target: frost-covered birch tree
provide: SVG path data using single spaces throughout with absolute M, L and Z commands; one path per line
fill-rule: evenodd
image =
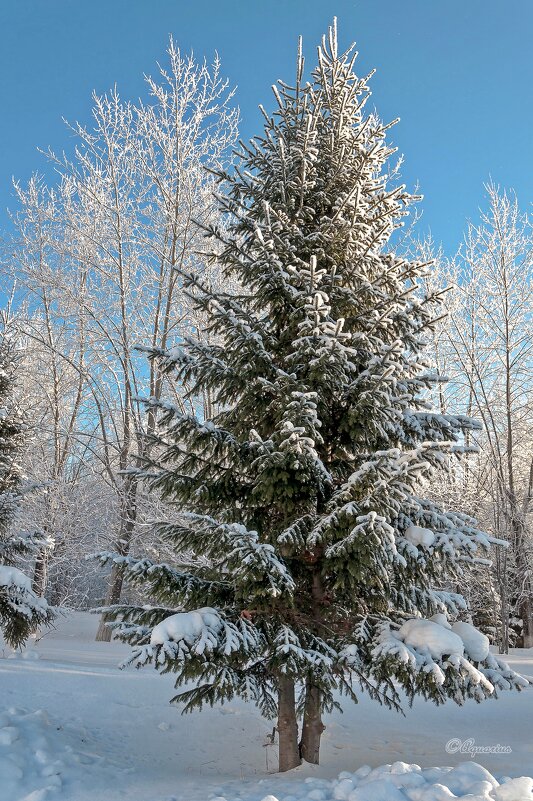
M 441 280 L 452 280 L 456 287 L 440 337 L 440 351 L 451 379 L 445 392 L 467 414 L 473 414 L 483 422 L 483 430 L 473 435 L 480 449 L 474 468 L 467 476 L 474 488 L 479 514 L 483 509 L 486 522 L 509 546 L 498 558 L 496 575 L 502 607 L 501 645 L 505 651 L 509 644 L 509 616 L 515 614 L 520 618 L 524 647 L 533 645 L 532 525 L 533 473 L 533 440 L 531 433 L 533 418 L 533 236 L 528 215 L 521 212 L 515 196 L 489 183 L 487 189 L 488 209 L 482 213 L 479 224 L 469 224 L 464 243 L 451 264 L 441 259 Z
M 43 596 L 47 589 L 50 567 L 67 544 L 67 506 L 74 508 L 81 474 L 86 473 L 85 463 L 90 461 L 90 441 L 95 423 L 87 413 L 88 392 L 84 374 L 85 333 L 83 321 L 65 298 L 59 298 L 58 286 L 65 253 L 58 246 L 56 227 L 51 222 L 60 216 L 54 195 L 49 195 L 42 181 L 33 178 L 25 191 L 19 188 L 19 195 L 24 211 L 16 217 L 16 273 L 18 282 L 13 289 L 11 308 L 16 300 L 17 312 L 7 323 L 18 346 L 17 387 L 18 403 L 28 421 L 25 447 L 22 456 L 24 469 L 36 487 L 36 491 L 26 496 L 20 512 L 23 526 L 44 532 L 48 544 L 36 556 L 33 572 L 33 590 Z M 10 260 L 3 284 L 8 285 L 13 264 Z M 76 525 L 79 532 L 83 529 L 81 517 Z
M 135 471 L 154 425 L 153 414 L 139 406 L 138 395 L 160 398 L 165 377 L 157 363 L 148 364 L 136 347 L 166 347 L 194 329 L 199 337 L 201 328 L 188 299 L 184 296 L 177 268 L 203 274 L 206 281 L 216 280 L 206 264 L 204 235 L 198 226 L 210 224 L 218 213 L 212 197 L 214 178 L 209 171 L 225 166 L 236 132 L 238 113 L 232 106 L 232 93 L 221 76 L 218 58 L 211 66 L 184 55 L 170 42 L 167 67 L 161 67 L 158 79 L 147 78 L 148 96 L 146 102 L 124 102 L 116 91 L 94 99 L 92 127 L 71 126 L 78 143 L 73 156 L 47 153 L 60 179 L 52 188 L 35 178 L 27 188 L 17 186 L 20 210 L 15 219 L 19 234 L 8 261 L 25 290 L 30 316 L 50 317 L 63 330 L 63 340 L 51 340 L 47 328 L 28 327 L 27 334 L 35 340 L 41 352 L 48 350 L 78 373 L 83 400 L 71 436 L 90 452 L 115 497 L 114 547 L 125 557 L 135 533 L 142 501 Z M 113 605 L 121 598 L 122 568 L 112 566 L 106 602 Z M 181 387 L 166 388 L 184 412 Z M 110 633 L 102 621 L 98 639 L 109 639 Z
M 492 541 L 469 516 L 442 509 L 424 496 L 425 484 L 467 450 L 465 435 L 480 426 L 469 417 L 432 409 L 429 392 L 438 380 L 427 353 L 427 337 L 439 312 L 438 297 L 420 294 L 420 281 L 430 266 L 395 255 L 391 240 L 415 198 L 390 177 L 387 165 L 395 150 L 387 143 L 388 126 L 366 110 L 369 77 L 356 76 L 354 49 L 338 54 L 335 26 L 319 48 L 318 63 L 307 84 L 300 50 L 295 84 L 277 83 L 275 113 L 266 113 L 263 133 L 242 149 L 234 172 L 220 174 L 219 202 L 228 220 L 227 227 L 209 226 L 224 278 L 241 288 L 216 291 L 196 276 L 179 269 L 208 321 L 208 343 L 189 335 L 177 348 L 153 350 L 152 360 L 189 391 L 191 403 L 208 391 L 216 403 L 211 417 L 188 413 L 169 399 L 148 399 L 147 406 L 158 414 L 157 450 L 145 474 L 151 485 L 182 513 L 181 521 L 161 521 L 153 530 L 179 553 L 188 550 L 198 558 L 189 569 L 129 556 L 103 554 L 150 594 L 152 603 L 141 607 L 118 605 L 109 610 L 120 637 L 136 646 L 131 661 L 176 674 L 177 700 L 186 711 L 240 696 L 256 703 L 267 717 L 277 718 L 280 770 L 291 769 L 303 759 L 318 763 L 323 712 L 338 707 L 342 694 L 355 701 L 358 687 L 386 705 L 398 708 L 400 686 L 410 698 L 419 694 L 438 703 L 491 696 L 496 689 L 527 684 L 489 652 L 487 639 L 467 623 L 449 623 L 465 605 L 460 595 L 445 591 L 450 580 L 460 581 L 462 564 L 483 561 Z M 301 740 L 298 735 L 297 708 L 303 708 Z

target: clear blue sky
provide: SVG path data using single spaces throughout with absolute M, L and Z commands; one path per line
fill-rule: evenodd
M 56 150 L 69 149 L 73 143 L 60 118 L 89 120 L 91 90 L 104 92 L 116 82 L 123 97 L 136 98 L 142 91 L 142 74 L 155 71 L 155 62 L 163 57 L 169 32 L 181 47 L 209 57 L 217 48 L 227 75 L 237 86 L 245 139 L 259 131 L 261 120 L 256 104 L 272 105 L 270 86 L 278 77 L 293 79 L 297 35 L 303 34 L 308 64 L 314 60 L 316 42 L 334 15 L 338 15 L 341 44 L 358 41 L 360 71 L 379 68 L 373 80 L 373 100 L 382 118 L 402 117 L 392 136 L 406 158 L 403 177 L 411 187 L 417 180 L 425 197 L 423 223 L 449 251 L 455 248 L 468 217 L 475 217 L 483 198 L 483 183 L 491 175 L 496 182 L 515 188 L 524 209 L 532 199 L 533 157 L 533 69 L 532 64 L 533 0 L 283 0 L 0 0 L 0 230 L 6 226 L 5 208 L 12 205 L 11 176 L 26 180 L 33 171 L 45 171 L 45 163 L 35 148 L 51 146 Z

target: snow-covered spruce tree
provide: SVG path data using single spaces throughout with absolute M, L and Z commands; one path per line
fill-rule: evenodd
M 22 535 L 11 532 L 21 498 L 20 491 L 22 478 L 18 460 L 24 440 L 23 422 L 13 403 L 12 394 L 15 364 L 12 345 L 6 338 L 0 337 L 0 629 L 6 642 L 13 647 L 19 647 L 37 627 L 50 621 L 52 615 L 45 599 L 37 596 L 32 590 L 31 579 L 16 566 L 17 561 L 28 554 L 41 543 L 38 535 Z
M 197 280 L 188 279 L 199 307 L 208 314 L 211 345 L 200 343 L 194 335 L 172 351 L 152 353 L 196 398 L 211 392 L 219 409 L 209 421 L 181 413 L 174 405 L 155 400 L 147 404 L 158 411 L 160 428 L 152 452 L 163 454 L 146 472 L 153 486 L 182 513 L 181 523 L 159 523 L 154 532 L 176 547 L 176 566 L 118 557 L 129 581 L 144 586 L 158 605 L 108 609 L 118 636 L 136 646 L 131 662 L 177 673 L 176 687 L 194 683 L 175 697 L 188 710 L 239 696 L 256 702 L 266 716 L 278 718 L 280 771 L 294 767 L 302 758 L 318 762 L 322 712 L 339 706 L 339 692 L 353 699 L 358 685 L 384 704 L 398 708 L 397 681 L 409 698 L 417 694 L 437 702 L 489 697 L 495 689 L 526 684 L 490 653 L 484 637 L 463 623 L 462 638 L 450 629 L 443 612 L 455 616 L 464 602 L 445 589 L 460 579 L 461 563 L 478 561 L 491 542 L 470 517 L 443 510 L 423 498 L 423 483 L 464 450 L 464 432 L 477 424 L 468 418 L 432 412 L 427 399 L 436 380 L 425 354 L 425 337 L 438 313 L 435 297 L 420 297 L 419 280 L 428 266 L 396 257 L 388 244 L 413 198 L 388 178 L 387 163 L 393 151 L 385 142 L 386 125 L 363 110 L 369 95 L 367 80 L 354 75 L 354 51 L 338 56 L 335 29 L 320 49 L 311 84 L 302 84 L 303 58 L 299 53 L 295 88 L 282 83 L 274 90 L 278 106 L 272 117 L 266 115 L 264 134 L 242 149 L 237 170 L 221 177 L 226 189 L 219 199 L 230 220 L 229 230 L 209 232 L 223 247 L 221 261 L 227 280 L 242 291 L 213 294 Z M 179 559 L 186 552 L 197 567 L 180 570 Z M 303 711 L 302 739 L 298 744 L 297 711 Z

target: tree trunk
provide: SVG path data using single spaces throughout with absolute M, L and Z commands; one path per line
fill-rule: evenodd
M 123 582 L 123 566 L 114 564 L 112 569 L 107 593 L 105 601 L 105 606 L 112 606 L 119 603 L 121 595 Z M 110 642 L 112 633 L 110 628 L 106 625 L 107 617 L 105 613 L 101 616 L 98 630 L 96 636 L 96 641 L 101 641 Z
M 515 558 L 518 585 L 522 596 L 518 605 L 518 612 L 522 620 L 523 641 L 521 646 L 528 648 L 533 646 L 533 623 L 532 590 L 527 549 L 527 531 L 525 523 L 517 508 L 513 505 L 511 518 L 512 534 L 512 542 Z
M 279 771 L 283 772 L 294 768 L 301 764 L 301 760 L 298 743 L 298 728 L 296 714 L 295 689 L 294 681 L 286 676 L 280 674 L 278 696 L 278 722 L 277 726 L 279 739 Z
M 137 512 L 137 484 L 135 479 L 127 477 L 125 484 L 123 502 L 123 511 L 120 535 L 116 544 L 117 555 L 127 556 L 129 551 L 135 525 Z M 124 567 L 120 564 L 113 564 L 110 577 L 108 589 L 105 601 L 105 606 L 112 606 L 120 602 L 124 577 Z M 110 642 L 112 631 L 106 624 L 106 614 L 104 613 L 101 618 L 95 641 Z
M 300 744 L 300 750 L 302 758 L 309 763 L 314 764 L 319 764 L 319 756 L 321 735 L 325 728 L 322 722 L 321 715 L 321 698 L 320 689 L 309 681 L 306 684 L 306 691 L 302 732 L 302 736 Z
M 527 597 L 521 602 L 520 610 L 523 626 L 523 648 L 533 648 L 533 612 L 531 598 Z
M 35 594 L 40 597 L 44 597 L 46 589 L 48 572 L 48 549 L 46 548 L 40 548 L 37 554 L 34 567 L 32 583 L 32 589 Z
M 509 627 L 510 627 L 508 579 L 507 554 L 505 548 L 503 554 L 497 553 L 496 561 L 497 569 L 497 577 L 499 588 L 501 602 L 500 609 L 500 624 L 499 651 L 503 654 L 507 654 L 509 650 Z
M 312 678 L 307 678 L 306 683 L 306 688 L 302 734 L 300 745 L 300 752 L 303 759 L 312 764 L 319 764 L 320 740 L 325 727 L 322 722 L 321 713 L 321 692 L 319 687 L 313 683 Z M 313 570 L 312 583 L 313 612 L 316 621 L 320 622 L 322 618 L 324 599 L 324 590 L 320 565 L 316 564 Z

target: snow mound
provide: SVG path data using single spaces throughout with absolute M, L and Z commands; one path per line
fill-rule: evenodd
M 435 533 L 429 529 L 414 525 L 410 525 L 404 532 L 404 537 L 412 544 L 419 547 L 420 545 L 428 547 L 434 544 L 435 540 Z
M 16 614 L 30 617 L 34 614 L 46 614 L 48 610 L 48 605 L 46 600 L 38 596 L 33 592 L 31 580 L 28 576 L 16 567 L 0 564 L 0 588 L 2 592 L 7 593 L 11 605 Z
M 210 631 L 216 633 L 221 629 L 221 622 L 219 614 L 212 608 L 206 607 L 194 611 L 178 613 L 170 616 L 154 627 L 151 636 L 151 645 L 163 645 L 168 642 L 178 642 L 182 640 L 191 645 Z
M 16 649 L 6 647 L 7 658 L 17 660 L 21 659 L 27 661 L 36 661 L 40 659 L 40 654 L 38 650 L 28 645 L 26 645 Z
M 521 777 L 513 779 L 509 779 L 495 790 L 494 797 L 499 801 L 527 801 L 532 797 L 533 789 L 533 779 L 528 777 Z
M 84 729 L 75 730 L 69 725 L 63 727 L 50 721 L 45 711 L 41 710 L 31 712 L 16 707 L 0 713 L 0 801 L 47 801 L 51 797 L 69 798 L 74 788 L 94 781 L 94 770 L 105 776 L 108 770 L 104 759 L 87 750 L 87 736 Z
M 481 632 L 472 625 L 466 622 L 457 621 L 452 626 L 452 631 L 458 635 L 463 642 L 466 654 L 474 661 L 483 661 L 487 658 L 490 648 L 490 643 L 488 637 Z
M 405 622 L 400 628 L 397 636 L 407 645 L 417 649 L 427 649 L 434 659 L 439 659 L 446 655 L 463 656 L 464 652 L 463 640 L 458 634 L 433 621 L 419 618 L 414 618 Z
M 29 577 L 17 568 L 0 564 L 0 586 L 14 587 L 31 593 L 31 581 Z
M 252 791 L 218 795 L 210 801 L 462 801 L 533 801 L 533 779 L 526 777 L 502 780 L 501 784 L 482 766 L 473 762 L 463 763 L 454 768 L 448 767 L 424 769 L 415 764 L 396 762 L 372 769 L 365 765 L 354 772 L 342 772 L 336 780 L 328 780 L 309 777 L 303 781 L 289 782 L 277 776 L 274 782 L 263 780 Z M 273 789 L 275 793 L 269 793 L 268 789 Z M 264 785 L 275 784 L 273 788 Z
M 447 629 L 451 629 L 452 627 L 449 622 L 445 613 L 437 613 L 430 618 L 430 620 L 442 626 Z

